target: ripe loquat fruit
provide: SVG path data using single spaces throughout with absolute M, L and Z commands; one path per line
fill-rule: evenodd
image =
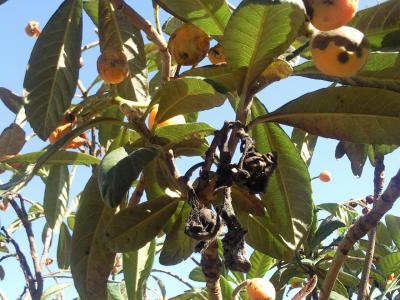
M 274 300 L 276 296 L 276 292 L 274 287 L 270 281 L 260 278 L 255 278 L 247 280 L 247 284 L 246 287 L 248 295 L 251 300 Z
M 368 41 L 361 32 L 354 28 L 345 26 L 335 30 L 324 32 L 319 32 L 311 38 L 311 51 L 313 60 L 315 65 L 322 73 L 333 76 L 344 77 L 349 77 L 357 73 L 363 66 L 367 60 L 370 49 Z
M 72 130 L 72 123 L 67 123 L 56 128 L 49 136 L 49 141 L 51 144 L 55 144 L 58 140 L 64 136 Z M 63 147 L 66 148 L 75 149 L 80 147 L 88 143 L 87 138 L 85 133 L 82 133 L 81 135 L 74 138 L 70 143 Z
M 185 24 L 175 30 L 172 34 L 169 40 L 168 45 L 168 49 L 171 54 L 179 65 L 185 65 L 187 66 L 194 65 L 201 61 L 206 55 L 209 49 L 210 37 L 203 31 L 194 25 L 189 23 L 185 23 Z
M 332 177 L 331 173 L 328 171 L 322 171 L 319 176 L 319 179 L 323 182 L 327 182 L 331 181 Z
M 313 26 L 320 30 L 325 31 L 336 29 L 347 24 L 354 16 L 357 10 L 358 0 L 304 0 L 306 4 L 307 9 L 311 22 Z
M 157 128 L 159 128 L 170 125 L 183 124 L 187 123 L 186 122 L 185 119 L 183 115 L 177 115 L 158 124 L 157 123 Z M 158 110 L 159 105 L 157 104 L 153 106 L 150 111 L 148 121 L 148 126 L 151 130 L 154 125 L 155 121 L 155 120 Z
M 226 61 L 225 57 L 223 53 L 223 47 L 219 42 L 218 44 L 211 48 L 210 49 L 208 52 L 208 57 L 211 63 L 215 65 L 220 64 L 226 63 Z
M 111 49 L 104 51 L 99 57 L 97 61 L 97 68 L 99 75 L 106 83 L 113 84 L 117 84 L 123 81 L 127 77 L 129 72 L 128 68 L 128 64 L 126 55 L 122 51 Z
M 28 36 L 37 38 L 40 35 L 41 31 L 39 25 L 40 24 L 36 21 L 29 21 L 25 28 L 25 31 Z

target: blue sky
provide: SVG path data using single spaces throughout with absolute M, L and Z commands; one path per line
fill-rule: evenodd
M 0 7 L 0 85 L 21 95 L 25 70 L 35 39 L 27 37 L 23 29 L 29 20 L 37 20 L 42 28 L 61 2 L 48 0 L 34 1 L 10 0 Z M 367 163 L 361 178 L 353 177 L 348 159 L 335 160 L 334 153 L 337 141 L 321 138 L 318 142 L 310 169 L 311 176 L 316 176 L 323 170 L 329 170 L 333 176 L 333 180 L 329 184 L 314 180 L 312 184 L 313 188 L 314 200 L 317 204 L 327 202 L 341 202 L 356 197 L 361 197 L 373 192 L 373 168 Z M 326 82 L 295 77 L 276 83 L 264 90 L 259 97 L 270 111 L 303 94 L 330 85 Z M 2 264 L 6 271 L 6 277 L 4 281 L 0 281 L 0 289 L 6 292 L 9 299 L 14 299 L 21 294 L 24 280 L 18 264 L 14 259 L 8 259 Z M 223 106 L 200 114 L 200 120 L 208 122 L 216 128 L 220 128 L 225 119 L 233 119 L 234 115 L 228 105 Z M 97 49 L 93 49 L 84 53 L 85 66 L 81 70 L 80 77 L 86 87 L 91 82 L 96 74 Z M 40 180 L 34 179 L 22 193 L 30 199 L 41 202 L 43 197 L 44 187 Z M 386 156 L 386 175 L 389 179 L 399 169 L 400 152 Z M 153 15 L 150 0 L 146 1 L 127 1 L 132 5 L 149 20 L 153 21 Z M 159 274 L 155 274 L 165 281 L 169 297 L 175 295 L 185 288 L 182 284 Z M 82 167 L 78 168 L 79 179 L 75 181 L 71 194 L 71 198 L 81 190 L 89 172 L 89 168 Z M 85 15 L 84 22 L 84 36 L 83 45 L 97 40 L 94 30 L 94 26 Z M 13 120 L 13 115 L 0 102 L 0 130 L 10 125 Z M 192 269 L 194 263 L 188 262 L 184 264 L 168 268 L 156 266 L 180 274 L 183 278 Z M 22 153 L 40 150 L 45 144 L 37 139 L 33 140 L 25 146 Z M 8 225 L 15 217 L 11 209 L 5 213 L 0 211 L 0 220 L 2 225 Z M 34 226 L 40 252 L 42 248 L 40 238 L 43 222 L 39 221 Z M 24 249 L 28 249 L 25 232 L 19 231 L 15 236 Z M 178 166 L 183 172 L 191 165 L 191 161 L 184 159 L 179 159 Z M 361 0 L 361 7 L 377 4 L 377 1 Z M 46 279 L 46 287 L 54 283 L 51 279 Z M 70 292 L 65 299 L 71 299 L 75 293 Z M 6 181 L 8 176 L 0 175 L 0 180 Z M 31 134 L 32 130 L 26 125 L 27 135 Z M 54 244 L 52 253 L 54 258 L 56 246 Z M 392 210 L 393 215 L 398 211 L 397 207 Z M 54 270 L 57 266 L 49 267 Z M 164 13 L 161 18 L 166 19 Z M 286 128 L 290 134 L 291 129 Z

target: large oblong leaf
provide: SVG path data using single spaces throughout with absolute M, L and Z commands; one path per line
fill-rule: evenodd
M 31 126 L 40 138 L 45 140 L 54 129 L 62 123 L 64 112 L 69 108 L 75 91 L 78 78 L 80 64 L 82 31 L 82 4 L 81 0 L 65 0 L 49 20 L 39 37 L 32 51 L 25 76 L 24 83 L 25 108 L 27 118 Z
M 53 229 L 62 223 L 64 217 L 66 213 L 68 207 L 69 191 L 70 184 L 69 171 L 67 165 L 56 165 L 51 167 L 48 178 L 46 182 L 46 186 L 44 196 L 43 206 L 46 220 L 49 227 Z
M 128 20 L 127 16 L 120 11 L 114 9 L 109 0 L 101 0 L 99 3 L 99 26 L 100 48 L 102 52 L 108 49 L 123 51 L 128 60 L 129 76 L 124 81 L 117 85 L 118 94 L 127 99 L 139 101 L 147 101 L 148 89 L 146 59 L 143 38 L 139 30 Z
M 164 84 L 155 97 L 154 102 L 159 102 L 159 108 L 156 117 L 156 123 L 159 123 L 172 117 L 181 114 L 196 112 L 213 108 L 222 105 L 226 96 L 215 90 L 214 86 L 202 78 L 196 77 L 185 77 L 170 81 Z
M 398 249 L 400 250 L 400 217 L 399 217 L 392 215 L 386 215 L 385 217 L 385 221 L 387 225 L 387 229 L 389 230 L 391 237 Z
M 158 150 L 154 148 L 141 148 L 132 152 L 128 155 L 124 147 L 120 147 L 104 157 L 100 165 L 98 182 L 102 198 L 105 202 L 105 203 L 111 207 L 116 207 L 122 202 L 133 182 L 139 175 L 146 165 L 157 156 Z
M 58 150 L 50 159 L 46 160 L 45 165 L 95 165 L 100 163 L 100 160 L 94 156 L 83 153 L 62 150 Z M 15 156 L 4 161 L 4 162 L 9 164 L 17 162 L 22 163 L 32 164 L 36 163 L 41 156 L 47 152 L 45 151 L 40 151 L 38 152 L 34 152 L 18 155 Z
M 367 37 L 372 47 L 377 49 L 384 48 L 395 48 L 400 46 L 400 2 L 397 0 L 389 0 L 372 7 L 359 11 L 349 24 L 349 26 L 353 26 L 363 32 Z
M 164 9 L 181 20 L 192 23 L 210 35 L 222 35 L 230 17 L 231 13 L 228 5 L 225 0 L 199 0 L 187 1 L 183 4 L 181 0 L 156 0 L 157 3 Z
M 268 185 L 267 192 L 261 196 L 262 201 L 267 209 L 267 220 L 265 226 L 271 229 L 273 233 L 283 240 L 287 247 L 292 250 L 296 249 L 299 244 L 308 234 L 312 221 L 313 203 L 309 172 L 307 167 L 296 148 L 284 131 L 280 127 L 275 124 L 266 124 L 253 128 L 252 134 L 257 146 L 257 150 L 262 153 L 266 153 L 272 151 L 277 153 L 278 158 L 277 167 L 270 179 Z M 260 115 L 266 112 L 265 106 L 256 98 L 251 111 L 253 117 Z M 274 256 L 264 250 L 256 249 L 272 256 Z
M 237 69 L 241 68 L 245 68 L 245 88 L 272 63 L 273 59 L 286 51 L 297 36 L 299 30 L 305 19 L 305 14 L 303 2 L 299 0 L 294 0 L 288 1 L 282 0 L 278 1 L 268 0 L 244 0 L 238 7 L 230 19 L 225 31 L 223 43 L 225 56 L 229 66 Z
M 101 199 L 100 193 L 97 182 L 97 171 L 89 180 L 81 194 L 80 203 L 76 216 L 74 229 L 71 244 L 71 271 L 75 286 L 81 299 L 106 299 L 107 291 L 107 280 L 114 262 L 115 253 L 111 252 L 105 247 L 104 240 L 104 231 L 107 223 L 114 213 L 114 210 L 107 207 Z
M 382 272 L 386 275 L 388 275 L 392 273 L 398 273 L 398 271 L 400 267 L 400 252 L 394 252 L 380 258 L 379 261 L 378 265 Z
M 336 88 L 327 88 L 306 94 L 290 102 L 268 115 L 261 116 L 252 122 L 252 125 L 267 121 L 277 122 L 302 129 L 317 135 L 355 143 L 376 144 L 389 144 L 398 145 L 400 142 L 400 93 L 381 89 L 372 88 L 350 87 L 338 87 Z
M 107 227 L 105 234 L 107 245 L 112 251 L 119 252 L 123 252 L 134 251 L 142 247 L 156 236 L 161 230 L 170 217 L 175 212 L 178 202 L 182 199 L 165 196 L 155 200 L 142 203 L 133 207 L 129 207 L 116 214 L 110 221 Z
M 57 249 L 57 263 L 59 268 L 63 270 L 67 270 L 69 268 L 70 264 L 71 242 L 71 235 L 69 231 L 68 226 L 64 223 L 62 223 L 60 228 L 60 232 Z

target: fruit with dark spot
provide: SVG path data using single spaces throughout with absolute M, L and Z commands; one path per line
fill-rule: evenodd
M 221 44 L 219 42 L 217 45 L 211 48 L 210 49 L 208 52 L 208 57 L 211 63 L 215 65 L 220 64 L 226 63 L 226 61 L 225 57 L 223 53 L 223 48 Z
M 311 38 L 311 47 L 312 57 L 315 65 L 322 73 L 333 76 L 342 77 L 349 77 L 355 75 L 363 66 L 367 60 L 370 49 L 368 41 L 361 32 L 354 28 L 345 26 L 335 30 L 324 32 L 319 32 Z
M 347 24 L 354 16 L 356 12 L 358 4 L 358 0 L 304 0 L 307 10 L 309 16 L 312 24 L 318 29 L 323 31 L 327 31 L 331 30 L 336 29 Z
M 186 23 L 174 31 L 169 40 L 168 45 L 168 49 L 171 54 L 175 60 L 179 65 L 188 65 L 186 66 L 194 65 L 201 61 L 207 54 L 208 50 L 209 50 L 210 38 L 206 33 L 197 27 L 189 23 Z
M 36 21 L 29 21 L 26 27 L 25 26 L 25 31 L 28 36 L 37 38 L 40 35 L 41 31 L 39 25 L 40 24 Z
M 109 49 L 104 51 L 99 57 L 97 61 L 97 68 L 99 75 L 106 83 L 113 84 L 117 84 L 123 81 L 127 77 L 129 72 L 128 68 L 128 64 L 126 55 L 121 51 L 113 49 Z

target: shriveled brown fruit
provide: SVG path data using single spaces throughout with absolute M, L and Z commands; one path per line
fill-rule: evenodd
M 223 46 L 219 43 L 213 47 L 210 48 L 208 52 L 208 57 L 211 63 L 215 65 L 220 64 L 226 63 L 226 61 L 225 57 L 223 53 Z
M 189 23 L 186 23 L 180 27 L 173 32 L 169 40 L 168 45 L 168 49 L 171 54 L 177 63 L 177 64 L 187 66 L 194 65 L 201 61 L 206 55 L 209 49 L 210 43 L 210 37 L 203 31 L 194 25 Z
M 323 73 L 328 75 L 340 77 L 349 77 L 355 75 L 363 66 L 367 60 L 370 49 L 369 44 L 363 33 L 356 29 L 351 27 L 345 26 L 335 30 L 324 32 L 318 32 L 311 40 L 311 48 L 312 58 L 316 67 Z
M 97 69 L 100 77 L 107 83 L 113 84 L 117 84 L 123 81 L 129 74 L 128 63 L 126 55 L 121 51 L 113 49 L 107 49 L 100 55 L 97 61 Z
M 25 31 L 28 36 L 37 38 L 40 35 L 41 31 L 39 25 L 40 24 L 36 21 L 29 21 L 25 28 Z

